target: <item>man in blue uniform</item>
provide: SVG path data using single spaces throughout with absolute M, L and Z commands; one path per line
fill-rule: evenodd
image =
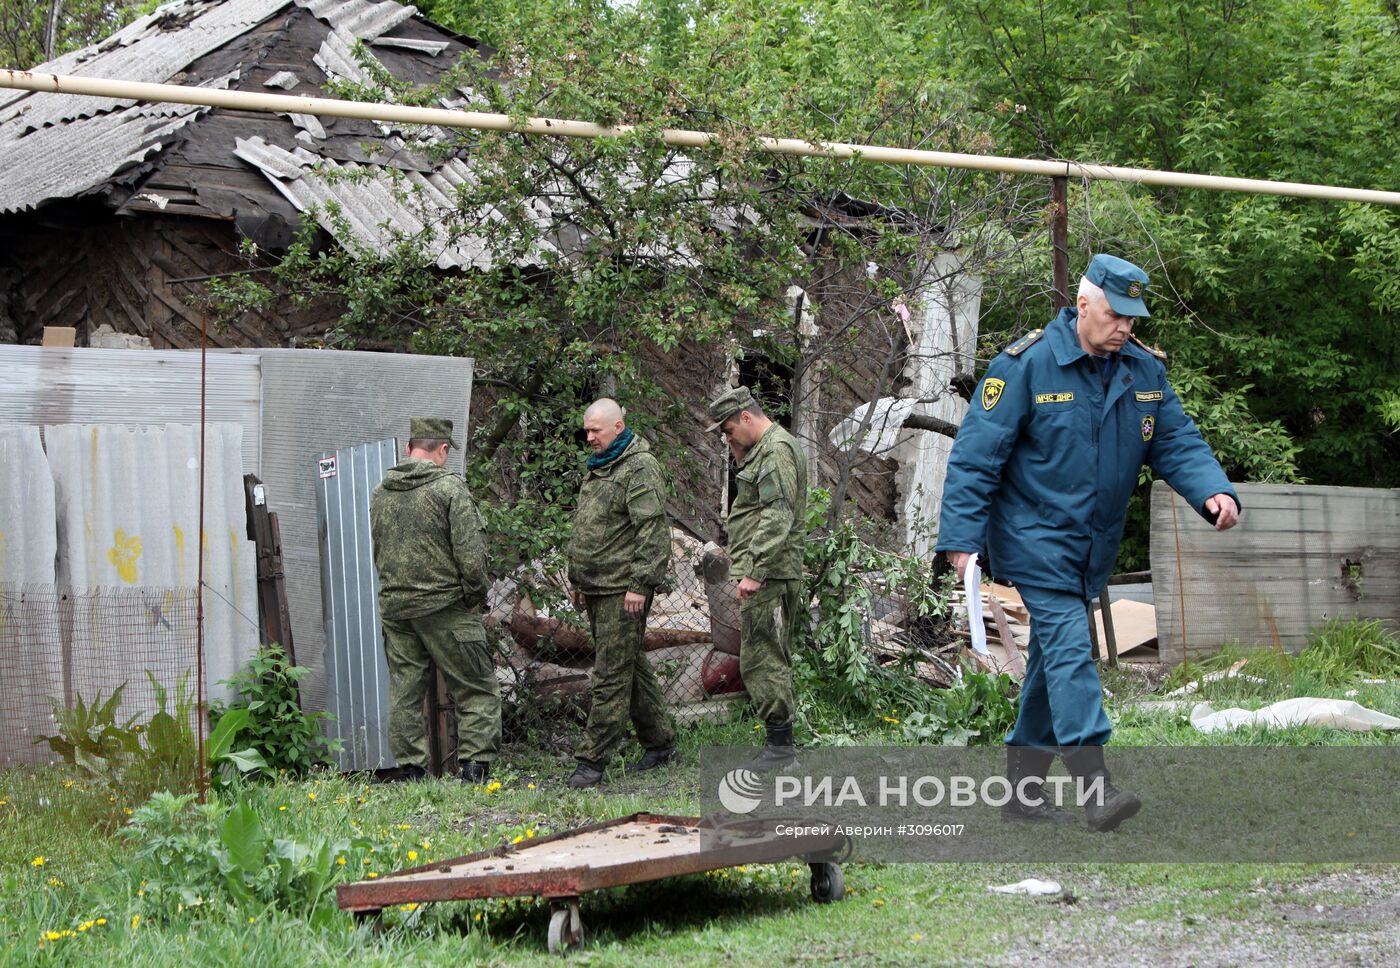
M 1104 797 L 1086 807 L 1086 820 L 1094 830 L 1112 830 L 1139 810 L 1140 799 L 1109 784 L 1102 751 L 1111 734 L 1091 649 L 1087 607 L 1104 585 L 1116 558 L 1130 496 L 1144 462 L 1221 532 L 1236 525 L 1239 500 L 1214 455 L 1165 378 L 1164 355 L 1130 336 L 1135 319 L 1149 315 L 1142 298 L 1149 281 L 1145 271 L 1121 258 L 1094 255 L 1081 281 L 1075 308 L 1062 309 L 1044 330 L 1033 331 L 993 359 L 961 426 L 949 459 L 936 548 L 948 555 L 960 578 L 972 553 L 988 555 L 996 576 L 1015 583 L 1031 616 L 1031 636 L 1017 724 L 1007 738 L 1008 774 L 1014 788 L 1028 791 L 1002 809 L 1005 818 L 1058 822 L 1074 819 L 1039 796 L 1040 782 L 1058 750 L 1070 772 L 1088 783 L 1101 781 Z

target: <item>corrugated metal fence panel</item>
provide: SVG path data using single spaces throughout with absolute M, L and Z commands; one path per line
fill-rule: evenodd
M 1307 645 L 1309 632 L 1336 616 L 1382 619 L 1393 627 L 1400 625 L 1400 490 L 1345 487 L 1248 484 L 1236 485 L 1244 510 L 1238 527 L 1219 533 L 1162 482 L 1153 484 L 1151 511 L 1151 561 L 1160 653 L 1164 661 L 1176 663 L 1209 655 L 1229 642 L 1299 651 Z
M 55 579 L 56 536 L 54 484 L 38 427 L 0 426 L 0 583 L 53 583 Z
M 164 426 L 65 425 L 45 428 L 49 460 L 54 473 L 58 526 L 58 582 L 80 590 L 111 586 L 162 590 L 150 604 L 149 615 L 156 640 L 164 633 L 177 637 L 157 650 L 168 667 L 150 669 L 166 686 L 174 686 L 195 661 L 193 647 L 161 613 L 164 589 L 198 586 L 200 427 L 171 423 Z M 242 478 L 241 427 L 230 422 L 206 425 L 205 528 L 203 536 L 205 595 L 205 672 L 211 697 L 229 695 L 217 682 L 231 678 L 257 649 L 259 641 L 255 553 L 247 534 Z M 119 649 L 123 630 L 108 627 L 100 608 L 74 617 L 71 686 L 86 699 L 98 682 L 108 682 L 113 664 L 142 662 Z M 144 666 L 133 664 L 123 677 L 129 684 L 125 699 L 132 708 L 146 709 L 152 697 Z
M 0 368 L 7 376 L 0 384 L 0 422 L 27 425 L 92 424 L 157 425 L 200 422 L 200 356 L 198 352 L 83 348 L 64 348 L 0 345 Z M 207 358 L 207 421 L 232 422 L 242 425 L 242 465 L 244 472 L 258 473 L 260 465 L 259 361 L 256 355 L 211 352 Z
M 269 509 L 279 514 L 288 599 L 298 663 L 313 670 L 303 684 L 303 703 L 308 710 L 325 709 L 326 689 L 315 466 L 318 454 L 406 434 L 410 416 L 431 415 L 453 419 L 459 442 L 467 432 L 473 361 L 461 358 L 348 351 L 254 350 L 262 358 L 263 416 L 262 478 L 267 487 Z M 452 450 L 448 467 L 461 473 L 461 454 Z
M 391 439 L 319 455 L 315 471 L 321 536 L 321 578 L 326 646 L 326 706 L 336 717 L 328 732 L 344 741 L 337 759 L 341 770 L 372 770 L 396 766 L 388 745 L 389 685 L 377 604 L 378 578 L 373 560 L 369 515 L 370 497 L 387 470 L 396 463 L 397 443 Z

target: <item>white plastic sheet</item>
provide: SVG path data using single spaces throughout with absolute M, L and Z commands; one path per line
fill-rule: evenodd
M 1261 726 L 1278 728 L 1303 725 L 1359 731 L 1400 729 L 1400 718 L 1376 711 L 1349 700 L 1300 697 L 1274 703 L 1254 711 L 1237 708 L 1229 708 L 1217 711 L 1208 703 L 1197 703 L 1189 716 L 1193 727 L 1204 733 L 1221 732 L 1244 726 Z

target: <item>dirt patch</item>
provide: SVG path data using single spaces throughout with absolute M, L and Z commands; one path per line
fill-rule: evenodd
M 1310 968 L 1321 966 L 1394 966 L 1400 963 L 1400 870 L 1393 868 L 1358 868 L 1327 874 L 1293 885 L 1274 885 L 1248 892 L 1261 900 L 1256 914 L 1232 917 L 1174 913 L 1149 919 L 1128 917 L 1120 913 L 1128 906 L 1170 902 L 1175 895 L 1165 888 L 1135 888 L 1099 903 L 1088 889 L 1074 906 L 1061 906 L 1062 917 L 1051 929 L 1013 942 L 992 964 L 1023 966 L 1151 966 L 1155 968 L 1204 968 L 1208 966 L 1272 966 Z

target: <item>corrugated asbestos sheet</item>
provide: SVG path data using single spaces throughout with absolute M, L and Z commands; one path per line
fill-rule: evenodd
M 1243 507 L 1239 526 L 1219 533 L 1161 481 L 1153 484 L 1151 511 L 1151 563 L 1161 659 L 1173 663 L 1201 658 L 1230 643 L 1299 651 L 1308 645 L 1309 633 L 1337 616 L 1382 619 L 1393 629 L 1400 625 L 1400 490 L 1298 485 L 1235 484 Z
M 378 576 L 373 560 L 369 513 L 371 495 L 387 470 L 397 463 L 397 440 L 390 439 L 317 455 L 317 483 L 324 624 L 326 632 L 326 707 L 336 718 L 326 732 L 344 742 L 336 757 L 340 770 L 375 770 L 396 766 L 388 745 L 389 687 L 377 602 Z
M 440 228 L 451 223 L 445 216 L 456 210 L 457 187 L 474 181 L 470 167 L 459 159 L 449 160 L 431 174 L 352 163 L 338 163 L 300 148 L 290 151 L 256 138 L 238 139 L 235 155 L 257 167 L 298 211 L 314 214 L 319 224 L 331 235 L 344 235 L 346 227 L 355 240 L 370 246 L 379 255 L 389 255 L 405 238 L 418 239 L 440 268 L 489 268 L 496 256 L 476 237 L 445 238 Z M 535 212 L 542 227 L 549 222 L 543 202 L 536 202 Z M 540 250 L 559 251 L 551 242 L 540 242 Z
M 0 152 L 6 159 L 6 176 L 0 183 L 0 213 L 30 209 L 49 199 L 83 194 L 110 178 L 121 169 L 154 153 L 171 134 L 206 109 L 185 106 L 136 107 L 133 101 L 55 93 L 7 91 L 0 95 Z M 101 42 L 37 67 L 35 71 L 151 82 L 168 82 L 190 63 L 242 35 L 264 19 L 289 4 L 287 0 L 186 0 L 163 6 Z
M 284 555 L 284 569 L 298 662 L 313 669 L 303 686 L 303 701 L 308 709 L 325 709 L 327 695 L 317 512 L 318 454 L 405 435 L 411 416 L 427 415 L 451 418 L 460 432 L 466 433 L 472 381 L 471 359 L 362 352 L 299 350 L 256 350 L 262 361 L 263 433 L 262 466 L 270 509 L 279 513 Z M 447 466 L 461 473 L 461 454 L 453 449 Z
M 0 422 L 19 425 L 80 424 L 161 425 L 168 423 L 198 423 L 200 416 L 200 358 L 198 352 L 173 350 L 157 351 L 0 345 L 0 369 L 7 375 L 0 383 Z M 207 420 L 236 423 L 242 427 L 242 472 L 258 472 L 261 430 L 259 360 L 254 354 L 210 353 L 207 359 Z
M 54 583 L 57 548 L 54 483 L 42 445 L 39 427 L 0 425 L 0 523 L 0 583 Z
M 199 529 L 200 427 L 172 423 L 162 426 L 63 425 L 44 428 L 48 457 L 55 483 L 58 542 L 58 585 L 80 589 L 115 587 L 161 589 L 198 586 L 200 544 L 204 549 L 205 670 L 210 696 L 228 695 L 217 683 L 233 676 L 259 647 L 255 554 L 247 530 L 242 481 L 241 426 L 214 422 L 205 427 L 204 532 Z M 110 679 L 115 665 L 134 661 L 115 646 L 126 633 L 99 610 L 75 618 L 71 649 L 73 689 L 85 697 Z M 149 670 L 170 687 L 194 664 L 193 643 L 174 641 L 161 653 L 172 667 Z M 120 677 L 129 683 L 124 700 L 131 709 L 148 709 L 153 696 L 142 665 L 134 664 Z M 154 629 L 164 628 L 172 637 L 182 635 L 171 622 L 162 623 L 158 599 L 149 618 Z

